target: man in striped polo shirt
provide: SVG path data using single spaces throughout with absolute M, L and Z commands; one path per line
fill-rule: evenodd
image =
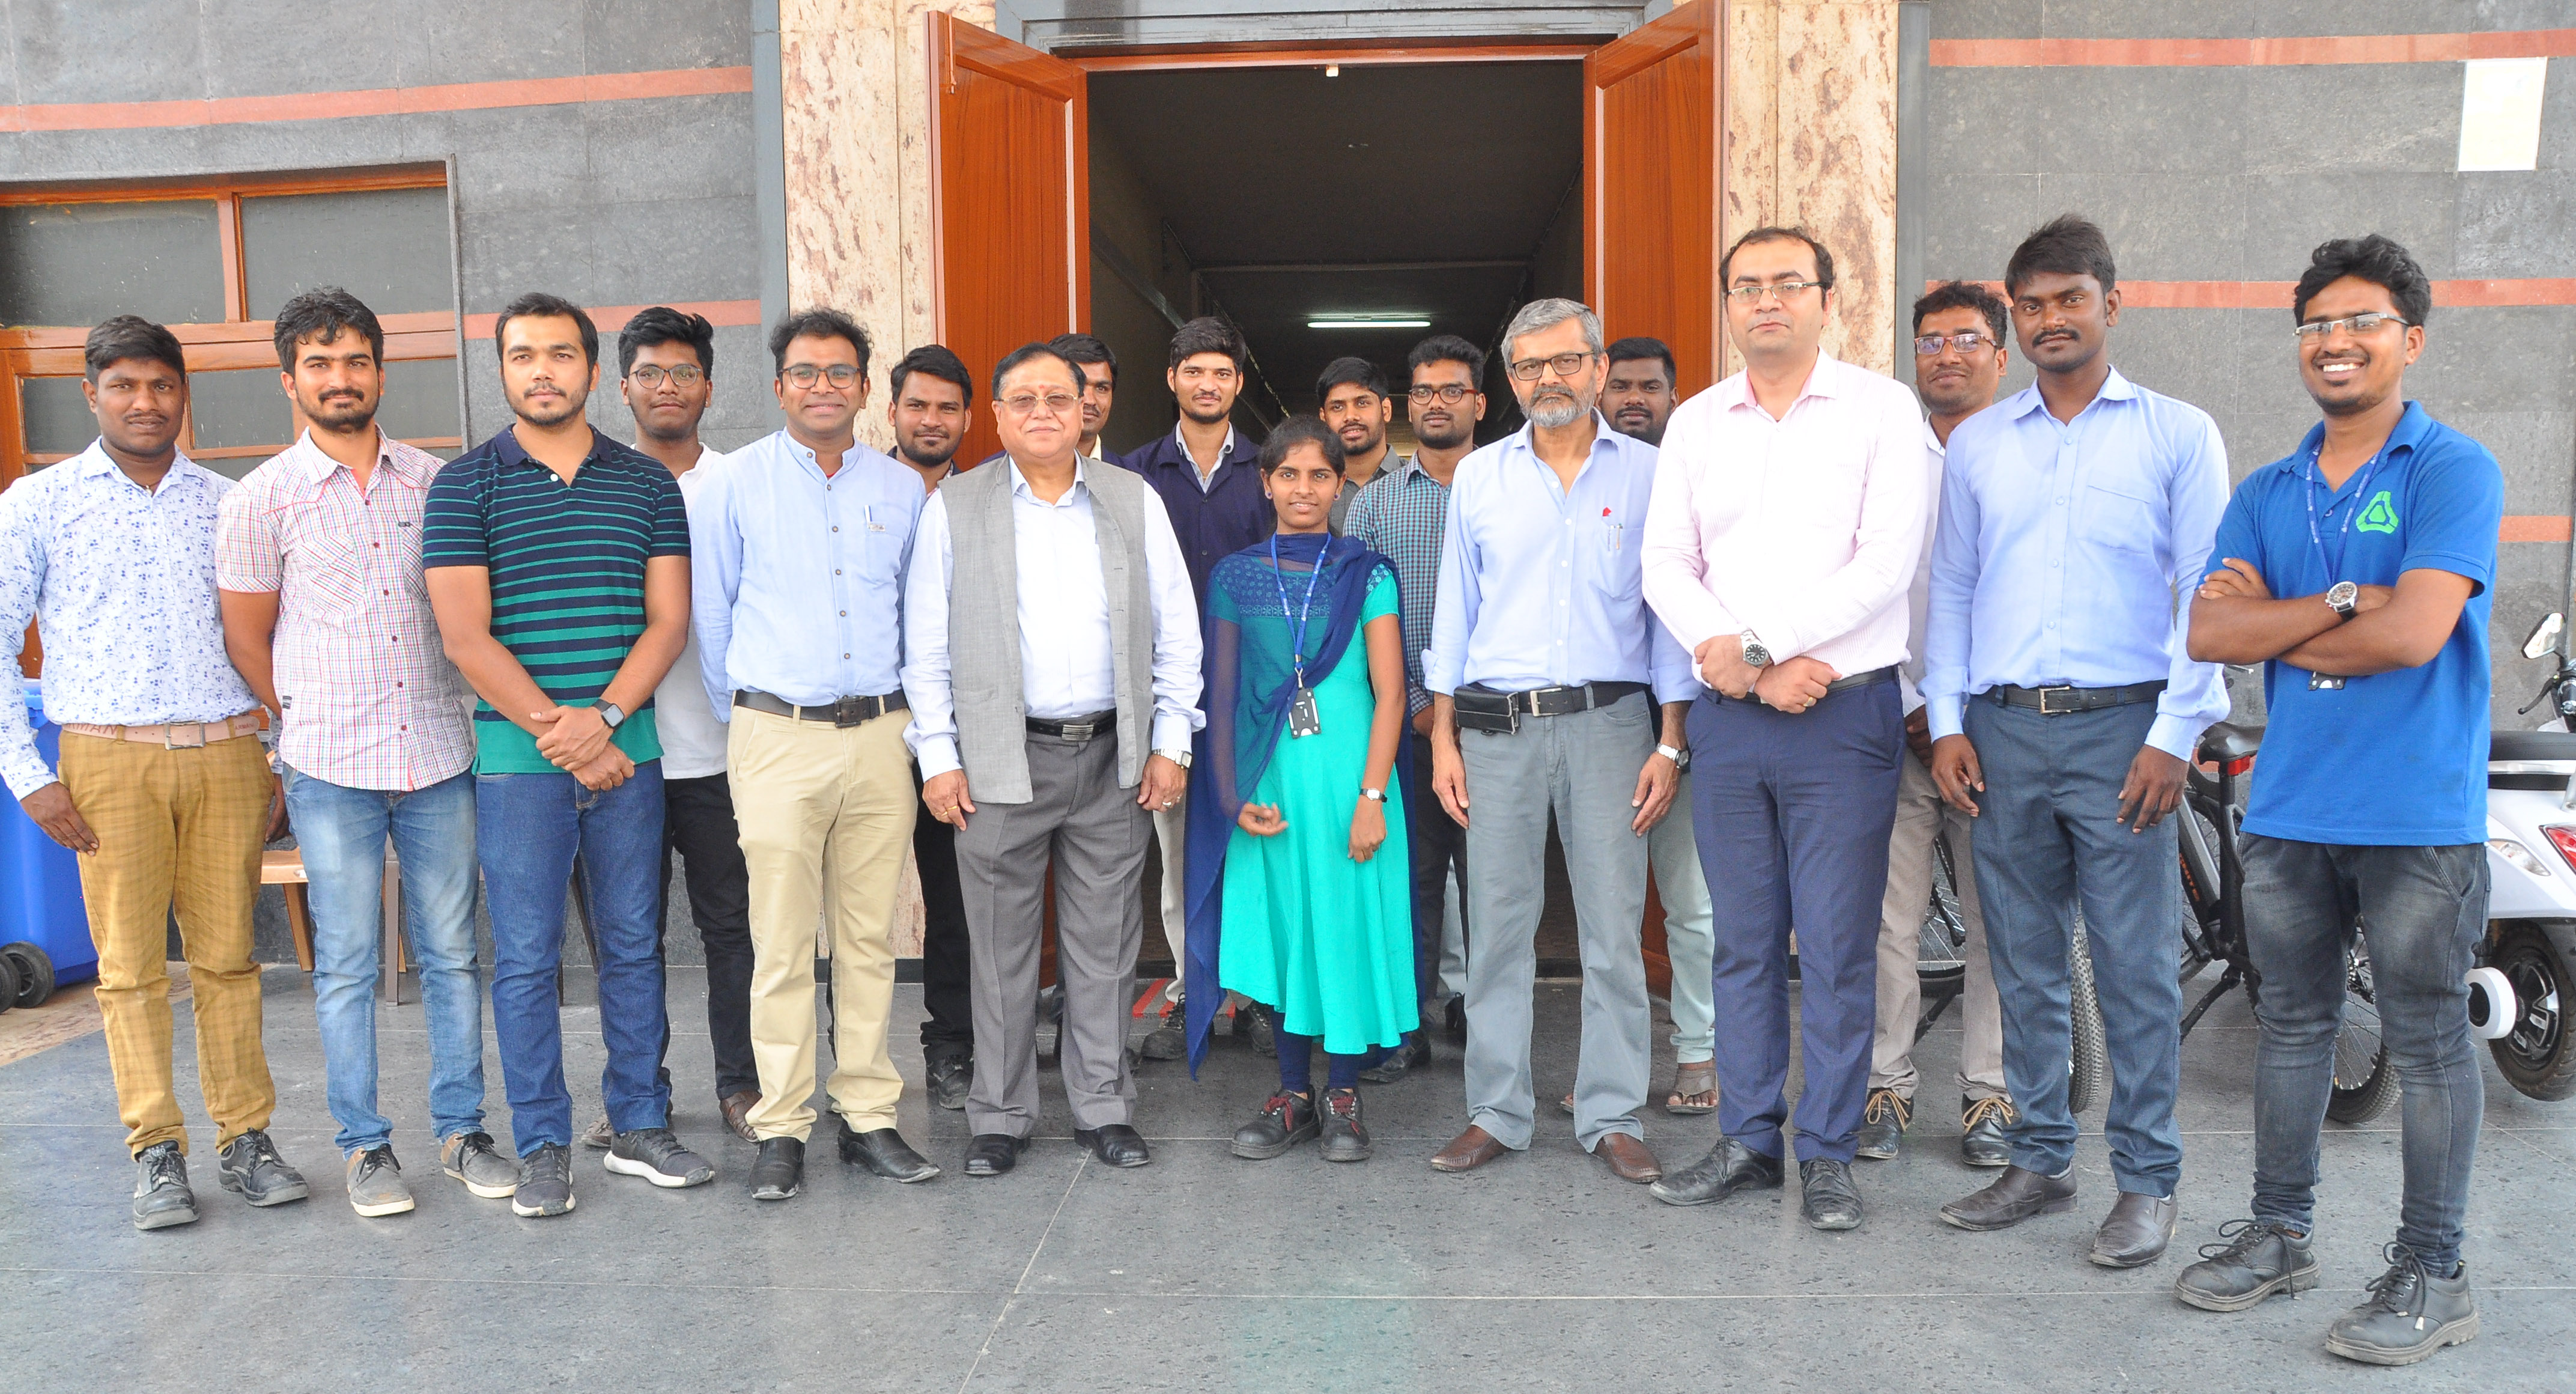
M 670 1188 L 706 1183 L 715 1172 L 667 1129 L 669 1090 L 658 1069 L 668 1030 L 659 944 L 664 796 L 651 694 L 686 644 L 689 601 L 688 526 L 683 495 L 665 467 L 589 427 L 583 405 L 597 385 L 597 329 L 581 308 L 554 296 L 529 293 L 512 302 L 495 320 L 503 389 L 517 422 L 447 466 L 433 483 L 425 513 L 422 566 L 447 654 L 482 699 L 475 713 L 477 846 L 494 932 L 493 1013 L 520 1167 L 513 1212 L 528 1217 L 571 1211 L 571 1105 L 563 1074 L 558 1002 L 565 887 L 578 862 L 595 940 L 600 1017 L 608 1057 L 601 1088 L 615 1134 L 605 1167 Z

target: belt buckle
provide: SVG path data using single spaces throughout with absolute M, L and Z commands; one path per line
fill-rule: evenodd
M 1061 723 L 1060 738 L 1067 743 L 1087 743 L 1097 732 L 1097 722 Z
M 202 749 L 209 744 L 204 723 L 170 723 L 163 726 L 165 750 L 190 749 Z M 197 738 L 194 742 L 180 741 L 176 736 L 182 725 L 194 725 Z
M 2051 707 L 2050 702 L 2051 694 L 2060 693 L 2072 694 L 2078 690 L 2071 686 L 2056 686 L 2039 689 L 2041 715 L 2073 714 L 2081 709 L 2077 706 Z
M 859 725 L 870 719 L 875 713 L 866 712 L 864 704 L 871 699 L 856 697 L 837 697 L 831 706 L 833 723 L 837 729 Z

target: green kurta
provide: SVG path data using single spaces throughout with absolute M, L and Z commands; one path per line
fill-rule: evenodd
M 1283 735 L 1249 802 L 1279 806 L 1287 827 L 1273 838 L 1233 829 L 1224 866 L 1219 973 L 1221 985 L 1280 1011 L 1280 1030 L 1320 1038 L 1328 1054 L 1359 1054 L 1374 1046 L 1393 1046 L 1418 1025 L 1407 829 L 1401 788 L 1390 777 L 1385 812 L 1388 836 L 1366 864 L 1351 860 L 1348 835 L 1366 770 L 1375 705 L 1364 633 L 1355 634 L 1334 670 L 1313 685 L 1321 730 L 1304 738 Z M 1289 622 L 1277 616 L 1240 614 L 1223 588 L 1213 590 L 1211 617 L 1243 626 L 1244 690 L 1265 690 L 1288 676 Z M 1387 572 L 1369 588 L 1360 623 L 1397 614 L 1397 585 Z

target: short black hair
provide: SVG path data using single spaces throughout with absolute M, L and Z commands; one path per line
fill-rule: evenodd
M 1766 225 L 1747 232 L 1737 239 L 1721 259 L 1720 274 L 1721 289 L 1728 285 L 1733 256 L 1747 246 L 1786 241 L 1802 242 L 1812 251 L 1816 278 L 1822 289 L 1832 290 L 1836 281 L 1832 256 L 1821 241 L 1801 225 Z
M 1356 356 L 1344 356 L 1329 363 L 1320 374 L 1316 386 L 1316 394 L 1319 405 L 1327 398 L 1333 388 L 1342 385 L 1358 385 L 1382 399 L 1390 396 L 1385 373 L 1370 360 Z
M 790 314 L 771 330 L 767 343 L 774 360 L 774 374 L 783 373 L 786 349 L 798 337 L 841 338 L 853 346 L 859 373 L 864 380 L 870 363 L 871 345 L 867 332 L 846 313 L 826 307 L 810 307 Z
M 1418 342 L 1409 353 L 1407 361 L 1408 378 L 1412 371 L 1430 363 L 1441 362 L 1457 362 L 1469 368 L 1471 378 L 1481 391 L 1487 359 L 1486 352 L 1474 344 L 1454 334 L 1434 334 Z
M 2072 212 L 2057 216 L 2025 238 L 2008 259 L 2004 280 L 2008 296 L 2035 274 L 2090 275 L 2106 293 L 2116 287 L 2116 274 L 2110 245 L 2100 226 Z
M 1065 367 L 1074 385 L 1078 390 L 1083 380 L 1080 368 L 1074 361 L 1048 343 L 1033 342 L 1024 345 L 1004 357 L 995 367 L 992 378 L 992 395 L 998 399 L 1002 393 L 1002 383 L 1011 372 L 1026 363 L 1042 357 L 1054 359 Z
M 686 344 L 697 354 L 701 371 L 712 376 L 714 328 L 704 316 L 663 306 L 653 306 L 640 311 L 629 320 L 620 332 L 618 342 L 620 377 L 631 372 L 635 357 L 642 348 L 674 342 Z
M 2431 282 L 2417 261 L 2400 243 L 2376 233 L 2359 238 L 2339 238 L 2321 244 L 2311 253 L 2311 263 L 2297 283 L 2294 293 L 2294 318 L 2303 323 L 2308 300 L 2334 281 L 2349 276 L 2385 287 L 2400 316 L 2412 324 L 2423 325 L 2433 307 Z
M 1662 363 L 1669 383 L 1678 380 L 1677 364 L 1672 351 L 1666 343 L 1658 338 L 1643 336 L 1632 336 L 1620 339 L 1610 344 L 1606 351 L 1606 363 L 1611 366 L 1627 361 L 1657 360 Z
M 1109 369 L 1111 387 L 1115 387 L 1118 369 L 1116 356 L 1106 343 L 1096 336 L 1085 333 L 1067 333 L 1050 340 L 1048 345 L 1061 356 L 1076 364 L 1079 372 L 1080 365 L 1103 364 Z
M 1347 465 L 1346 453 L 1337 433 L 1317 417 L 1290 417 L 1267 436 L 1258 455 L 1258 471 L 1265 476 L 1282 466 L 1291 452 L 1299 446 L 1311 444 L 1320 448 L 1336 474 L 1345 473 Z
M 84 343 L 84 377 L 94 385 L 109 366 L 122 360 L 143 360 L 163 363 L 186 380 L 187 370 L 181 345 L 169 329 L 132 314 L 112 316 L 91 330 Z
M 282 371 L 293 372 L 297 344 L 308 339 L 318 343 L 334 341 L 343 330 L 354 330 L 367 340 L 371 355 L 381 366 L 385 338 L 376 314 L 342 287 L 330 286 L 303 292 L 284 302 L 275 316 L 273 338 Z
M 960 388 L 966 405 L 971 406 L 973 398 L 972 376 L 957 355 L 942 345 L 932 344 L 914 348 L 889 369 L 889 391 L 899 397 L 907 378 L 916 373 L 952 383 Z
M 1239 372 L 1248 355 L 1243 337 L 1234 326 L 1214 316 L 1202 316 L 1182 324 L 1172 338 L 1169 367 L 1176 369 L 1189 358 L 1203 353 L 1220 353 L 1230 358 Z
M 511 320 L 521 317 L 566 317 L 575 323 L 586 360 L 594 366 L 598 360 L 598 331 L 591 317 L 580 307 L 561 297 L 541 292 L 529 292 L 514 299 L 496 316 L 493 333 L 496 348 L 502 344 L 506 327 Z
M 1967 309 L 1976 311 L 1984 320 L 1997 344 L 2007 343 L 2008 305 L 1985 284 L 1960 280 L 1951 280 L 1942 283 L 1916 300 L 1912 308 L 1913 333 L 1920 335 L 1924 320 L 1930 315 L 1944 310 Z

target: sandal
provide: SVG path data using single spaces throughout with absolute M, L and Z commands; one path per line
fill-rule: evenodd
M 1678 1063 L 1673 1086 L 1665 1105 L 1666 1113 L 1679 1116 L 1703 1115 L 1714 1111 L 1718 1105 L 1718 1085 L 1713 1060 Z

